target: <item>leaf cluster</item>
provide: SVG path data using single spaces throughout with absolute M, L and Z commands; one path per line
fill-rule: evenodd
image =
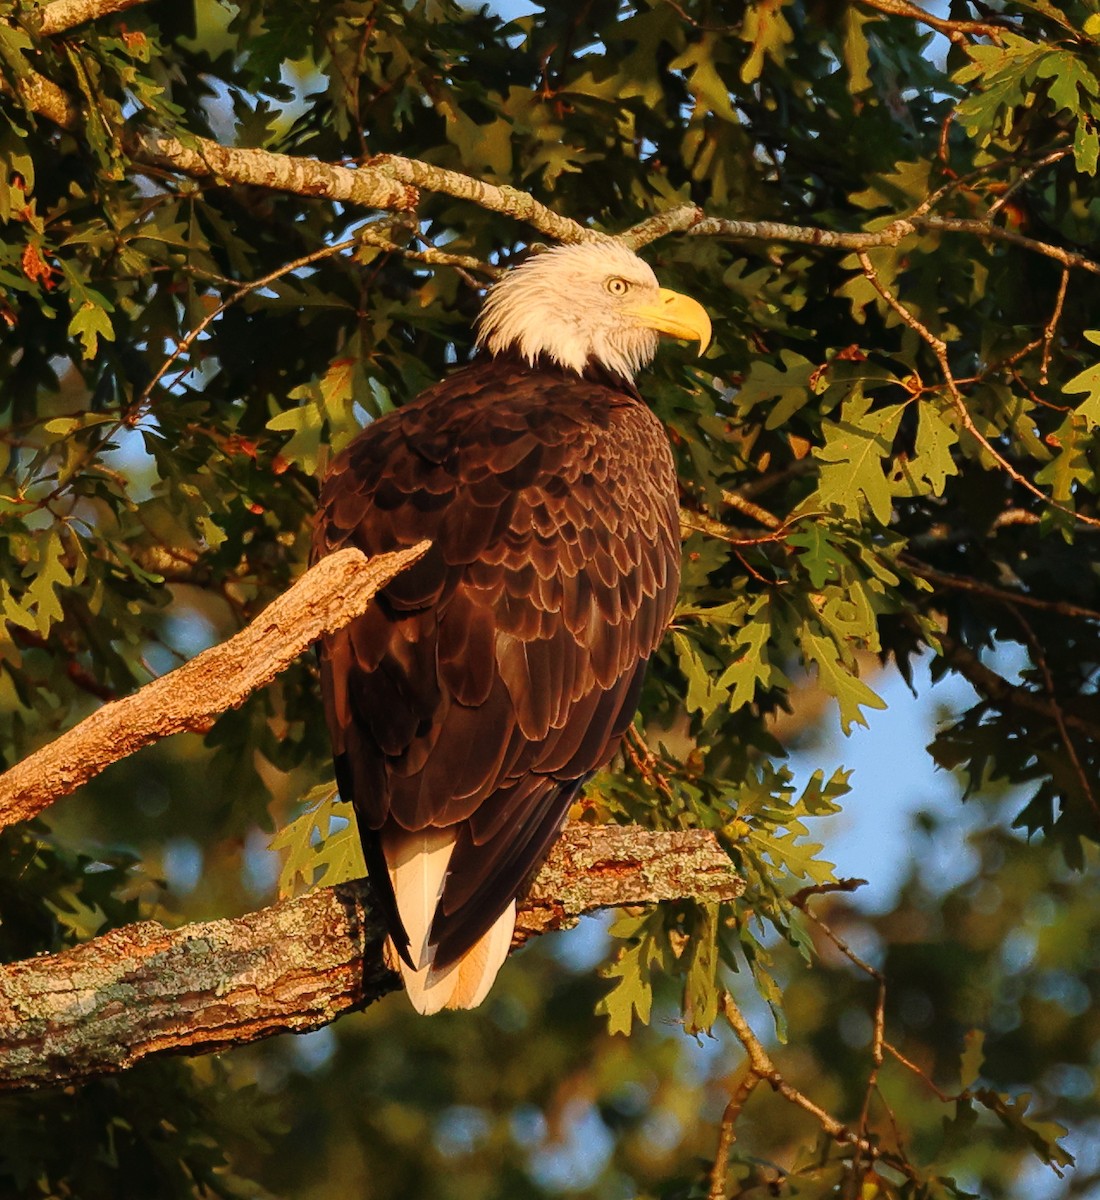
M 526 225 L 430 186 L 412 217 L 165 170 L 137 149 L 150 134 L 196 148 L 201 138 L 328 162 L 381 164 L 392 154 L 524 191 L 553 210 L 610 232 L 686 202 L 714 217 L 876 235 L 864 250 L 783 238 L 669 237 L 645 250 L 666 283 L 696 296 L 714 316 L 716 344 L 701 365 L 670 346 L 643 385 L 677 453 L 685 530 L 683 594 L 623 758 L 592 784 L 584 816 L 717 831 L 748 882 L 737 907 L 680 906 L 618 919 L 600 1006 L 608 1027 L 644 1039 L 665 1072 L 656 1083 L 557 1021 L 536 1039 L 540 1085 L 596 1056 L 608 1072 L 596 1090 L 603 1127 L 624 1131 L 619 1183 L 685 1191 L 701 1178 L 687 1132 L 665 1160 L 643 1154 L 644 1123 L 663 1087 L 693 1117 L 670 1050 L 637 1025 L 667 1011 L 696 1033 L 714 1026 L 722 988 L 751 983 L 782 1037 L 804 1038 L 846 1112 L 859 1113 L 861 1094 L 837 1059 L 853 985 L 839 970 L 806 1002 L 801 971 L 824 954 L 798 894 L 838 882 L 815 822 L 844 806 L 846 771 L 796 781 L 783 753 L 812 739 L 816 713 L 848 730 L 874 720 L 884 662 L 908 675 L 917 656 L 975 686 L 975 703 L 937 732 L 931 752 L 976 801 L 1088 868 L 1100 825 L 1097 525 L 1096 215 L 1100 64 L 1096 15 L 1087 4 L 1005 3 L 1001 36 L 943 40 L 909 15 L 792 0 L 545 4 L 516 19 L 444 0 L 200 3 L 192 11 L 155 1 L 55 37 L 41 37 L 33 5 L 8 4 L 0 28 L 0 563 L 0 756 L 9 763 L 110 696 L 124 693 L 247 620 L 302 567 L 318 476 L 354 431 L 466 359 L 481 285 L 535 240 Z M 13 840 L 0 883 L 5 955 L 51 950 L 131 918 L 164 860 L 164 836 L 190 837 L 206 856 L 207 877 L 189 900 L 178 880 L 168 905 L 189 918 L 251 904 L 263 893 L 247 839 L 278 822 L 287 890 L 359 871 L 352 836 L 331 794 L 315 673 L 306 663 L 180 750 L 142 758 L 77 799 L 83 810 Z M 182 1070 L 155 1079 L 187 1113 L 145 1123 L 143 1082 L 107 1084 L 86 1102 L 84 1196 L 131 1169 L 148 1194 L 233 1194 L 223 1156 L 204 1131 L 224 1127 L 225 1111 Z M 1039 1046 L 1032 1073 L 971 1089 L 939 1142 L 905 1084 L 904 1118 L 928 1152 L 909 1177 L 881 1177 L 880 1194 L 963 1195 L 953 1171 L 1003 1190 L 1017 1160 L 978 1161 L 971 1125 L 981 1104 L 1057 1163 L 1059 1153 L 1015 1097 L 1043 1070 Z M 340 1118 L 391 1149 L 393 1180 L 426 1195 L 414 1156 L 451 1110 L 480 1103 L 457 1075 L 438 1085 L 429 1120 L 412 1103 L 423 1080 L 382 1062 L 376 1114 Z M 977 1029 L 988 1014 L 951 1015 L 932 1037 L 909 1022 L 902 999 L 932 966 L 880 929 L 894 1021 L 947 1073 L 961 1024 Z M 814 1146 L 776 1119 L 790 1148 L 789 1194 L 830 1194 L 853 1164 L 850 1148 Z M 505 1117 L 488 1122 L 496 1180 L 462 1194 L 544 1194 L 533 1158 L 517 1169 Z M 15 98 L 32 70 L 68 91 L 80 115 L 64 129 Z M 11 1117 L 4 1155 L 45 1162 L 43 1105 Z M 94 870 L 67 846 L 98 842 L 140 854 L 144 868 Z M 596 987 L 558 983 L 546 964 L 532 969 L 579 1022 L 598 1000 Z M 491 1017 L 504 1032 L 549 1017 L 542 998 L 519 992 Z M 78 1175 L 51 1165 L 11 1186 L 72 1195 Z M 747 1161 L 736 1166 L 746 1196 L 780 1178 Z M 932 1008 L 951 1014 L 964 989 L 939 976 Z M 499 1104 L 524 1112 L 531 1095 L 511 1077 Z M 445 1053 L 435 1033 L 408 1034 L 412 1054 Z M 927 920 L 928 899 L 901 902 L 896 919 Z M 936 947 L 961 971 L 975 943 Z M 1007 924 L 983 948 L 985 970 L 1007 942 Z M 1018 889 L 1044 895 L 1056 865 Z M 162 1184 L 137 1161 L 169 1163 Z

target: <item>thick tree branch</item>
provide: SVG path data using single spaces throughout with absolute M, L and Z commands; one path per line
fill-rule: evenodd
M 111 15 L 147 2 L 147 0 L 53 0 L 42 6 L 38 13 L 38 32 L 44 36 L 52 36 L 103 16 Z
M 414 210 L 419 199 L 416 189 L 369 167 L 355 168 L 251 148 L 232 148 L 202 137 L 188 137 L 186 141 L 157 132 L 146 131 L 128 139 L 127 148 L 136 163 L 191 176 L 346 202 L 377 209 L 404 211 Z M 78 132 L 83 121 L 79 104 L 60 87 L 39 73 L 29 69 L 20 75 L 15 85 L 19 98 L 28 109 L 70 132 Z M 4 81 L 0 80 L 0 92 L 6 91 Z
M 168 169 L 196 178 L 212 178 L 307 196 L 317 196 L 371 208 L 402 211 L 415 210 L 419 197 L 416 190 L 369 166 L 355 168 L 256 149 L 230 148 L 205 138 L 189 138 L 187 144 L 176 138 L 157 133 L 145 133 L 130 146 L 136 160 L 145 164 Z
M 303 1032 L 322 1027 L 343 1013 L 366 1006 L 399 986 L 399 979 L 382 964 L 383 926 L 371 910 L 368 884 L 358 881 L 309 894 L 237 919 L 205 922 L 169 931 L 153 921 L 130 925 L 55 956 L 44 956 L 0 968 L 0 1091 L 52 1085 L 125 1069 L 153 1053 L 210 1053 L 286 1031 Z M 744 888 L 729 859 L 707 831 L 654 832 L 631 827 L 572 825 L 565 831 L 521 904 L 514 947 L 537 935 L 571 925 L 584 913 L 606 906 L 642 904 L 690 897 L 709 902 L 734 899 Z
M 360 551 L 350 548 L 329 556 L 313 567 L 241 632 L 126 697 L 103 706 L 86 719 L 0 776 L 0 827 L 31 818 L 54 801 L 94 777 L 108 765 L 161 738 L 186 730 L 205 729 L 219 714 L 242 703 L 250 693 L 269 682 L 323 633 L 339 628 L 364 611 L 377 590 L 428 550 L 424 542 L 403 551 L 367 559 Z

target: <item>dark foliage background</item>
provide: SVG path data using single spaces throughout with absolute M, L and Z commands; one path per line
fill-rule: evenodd
M 480 287 L 541 233 L 430 181 L 412 215 L 178 173 L 135 161 L 140 130 L 353 164 L 391 153 L 525 191 L 557 212 L 612 233 L 685 203 L 753 226 L 668 235 L 645 250 L 665 283 L 696 296 L 714 316 L 715 345 L 701 363 L 667 346 L 643 388 L 671 432 L 683 486 L 686 579 L 677 620 L 649 680 L 632 751 L 587 792 L 584 818 L 716 829 L 749 883 L 732 911 L 685 905 L 617 919 L 609 951 L 599 930 L 525 951 L 478 1013 L 415 1021 L 397 998 L 307 1039 L 283 1038 L 210 1060 L 163 1061 L 81 1087 L 0 1099 L 0 1194 L 55 1197 L 551 1197 L 1092 1195 L 1099 1185 L 1096 844 L 1100 748 L 1096 346 L 1100 16 L 1096 4 L 1017 0 L 927 13 L 895 0 L 547 4 L 519 17 L 442 2 L 153 1 L 46 38 L 32 3 L 0 4 L 0 167 L 0 755 L 9 765 L 112 696 L 124 694 L 246 622 L 302 570 L 318 475 L 362 422 L 400 404 L 468 354 Z M 0 833 L 0 952 L 10 961 L 73 944 L 143 914 L 174 923 L 247 911 L 275 895 L 265 841 L 279 827 L 290 876 L 331 878 L 346 859 L 311 661 L 303 660 L 238 713 L 125 761 L 34 823 Z M 813 743 L 815 721 L 861 723 L 876 706 L 880 663 L 907 674 L 918 655 L 972 683 L 978 699 L 926 737 L 977 808 L 974 874 L 943 895 L 926 885 L 920 864 L 931 843 L 960 836 L 935 796 L 913 840 L 911 874 L 890 911 L 868 913 L 836 883 L 813 820 L 844 805 L 845 773 L 796 789 L 784 753 Z M 753 1022 L 790 1085 L 889 1153 L 879 1166 L 771 1089 L 756 1089 L 739 1116 L 729 1174 L 712 1173 L 722 1112 L 745 1075 L 741 1051 L 718 1010 L 724 988 Z M 68 132 L 14 98 L 31 70 L 80 99 L 81 120 Z M 875 979 L 832 941 L 821 920 L 886 980 L 880 1029 Z M 877 237 L 840 243 L 760 222 Z

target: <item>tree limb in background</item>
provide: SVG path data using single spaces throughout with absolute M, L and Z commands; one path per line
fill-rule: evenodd
M 116 929 L 77 948 L 0 968 L 0 1091 L 48 1086 L 126 1069 L 150 1055 L 166 1053 L 204 1054 L 283 1033 L 314 1030 L 399 988 L 399 978 L 382 964 L 385 927 L 370 907 L 369 886 L 362 880 L 315 892 L 236 919 L 197 923 L 172 931 L 150 921 Z M 735 898 L 744 888 L 729 858 L 708 831 L 651 832 L 636 827 L 575 825 L 566 829 L 520 905 L 514 947 L 539 934 L 567 927 L 595 908 L 693 898 L 708 904 Z
M 257 149 L 228 147 L 212 140 L 188 135 L 187 143 L 160 131 L 145 131 L 127 144 L 136 162 L 192 176 L 347 202 L 381 210 L 413 211 L 419 203 L 418 189 L 450 195 L 521 221 L 549 237 L 566 244 L 605 236 L 547 207 L 519 188 L 499 185 L 418 160 L 390 154 L 378 156 L 359 168 Z M 921 231 L 967 234 L 985 240 L 1012 243 L 1072 268 L 1100 275 L 1100 262 L 997 224 L 991 219 L 961 219 L 927 214 L 927 203 L 908 216 L 898 217 L 879 230 L 851 232 L 765 221 L 748 221 L 707 217 L 694 205 L 681 206 L 649 218 L 623 233 L 622 239 L 635 250 L 669 233 L 685 231 L 695 235 L 812 245 L 827 249 L 864 251 L 883 246 L 897 246 L 905 238 Z M 13 88 L 26 107 L 69 131 L 80 128 L 80 105 L 56 84 L 29 67 L 21 72 Z M 110 10 L 122 0 L 72 0 L 82 10 Z M 11 89 L 0 79 L 0 93 Z
M 100 17 L 114 14 L 147 2 L 147 0 L 52 0 L 30 16 L 31 21 L 38 19 L 38 32 L 44 36 L 50 36 L 63 32 Z
M 321 560 L 238 634 L 143 687 L 138 692 L 108 704 L 0 776 L 0 828 L 31 817 L 98 774 L 110 764 L 159 739 L 178 732 L 204 729 L 222 712 L 240 705 L 253 691 L 265 685 L 325 632 L 336 630 L 363 612 L 377 591 L 429 549 L 426 541 L 408 549 L 370 559 L 352 547 Z

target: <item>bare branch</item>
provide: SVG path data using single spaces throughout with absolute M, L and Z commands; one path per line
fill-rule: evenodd
M 67 131 L 74 131 L 80 126 L 80 107 L 63 89 L 41 74 L 31 69 L 17 78 L 15 90 L 19 99 L 29 110 L 46 118 Z M 0 95 L 11 92 L 7 81 L 0 77 Z
M 383 926 L 370 907 L 369 885 L 362 880 L 309 894 L 236 919 L 196 923 L 171 932 L 151 920 L 115 930 L 77 948 L 0 968 L 0 1091 L 52 1085 L 125 1069 L 152 1054 L 207 1054 L 288 1031 L 303 1032 L 319 1028 L 345 1012 L 364 1007 L 401 985 L 382 962 Z M 520 906 L 515 947 L 536 935 L 573 924 L 582 914 L 603 906 L 643 904 L 690 897 L 709 902 L 734 899 L 744 888 L 728 857 L 707 831 L 652 832 L 632 827 L 572 825 L 562 835 Z
M 180 139 L 157 132 L 146 132 L 128 140 L 128 148 L 136 162 L 198 178 L 213 178 L 229 183 L 249 185 L 308 196 L 320 197 L 386 210 L 410 211 L 416 207 L 419 198 L 415 189 L 368 167 L 355 168 L 256 149 L 229 148 L 206 138 L 189 137 L 186 145 Z M 29 69 L 19 77 L 15 86 L 20 100 L 31 110 L 70 132 L 77 132 L 81 124 L 81 106 L 60 87 L 39 73 Z M 10 89 L 0 79 L 0 93 Z
M 900 561 L 916 574 L 932 583 L 955 590 L 970 592 L 1004 604 L 1031 607 L 1075 619 L 1100 621 L 1100 611 L 1077 605 L 1067 601 L 1043 599 L 997 586 L 969 577 L 937 570 L 912 555 L 902 554 Z M 1026 514 L 1029 518 L 1034 514 Z
M 320 561 L 235 637 L 200 654 L 176 670 L 151 682 L 134 694 L 108 704 L 0 776 L 0 827 L 31 817 L 98 774 L 110 764 L 159 739 L 181 731 L 206 728 L 218 714 L 241 704 L 250 693 L 268 683 L 323 633 L 339 628 L 364 611 L 377 590 L 428 550 L 428 541 L 405 550 L 368 559 L 359 550 L 348 548 Z
M 230 148 L 205 138 L 190 138 L 187 145 L 176 138 L 157 133 L 147 133 L 140 136 L 131 148 L 137 161 L 200 178 L 208 177 L 307 196 L 318 196 L 372 208 L 403 211 L 413 210 L 419 201 L 416 190 L 369 166 L 355 168 L 256 149 Z
M 914 1178 L 912 1167 L 905 1161 L 892 1154 L 886 1153 L 866 1138 L 838 1120 L 786 1080 L 728 993 L 721 995 L 721 1010 L 747 1055 L 749 1071 L 770 1086 L 781 1097 L 813 1117 L 827 1137 L 839 1144 L 851 1144 L 869 1163 L 881 1159 L 909 1177 Z
M 1070 735 L 1066 725 L 1065 714 L 1059 699 L 1053 675 L 1046 660 L 1042 644 L 1029 623 L 1018 609 L 1009 604 L 1009 609 L 1020 626 L 1029 648 L 1032 661 L 1039 669 L 1049 702 L 1051 714 L 1057 727 L 1060 739 L 1076 775 L 1081 792 L 1087 801 L 1095 816 L 1100 822 L 1100 809 L 1088 773 L 1084 768 L 1075 743 Z
M 736 239 L 801 244 L 854 251 L 897 245 L 905 238 L 917 232 L 917 226 L 911 218 L 900 218 L 879 230 L 870 232 L 848 232 L 808 226 L 796 226 L 781 222 L 765 221 L 749 221 L 721 218 L 706 218 L 690 226 L 689 233 L 696 236 L 721 236 Z
M 709 1176 L 708 1200 L 725 1200 L 730 1151 L 736 1138 L 736 1123 L 746 1103 L 761 1080 L 760 1076 L 750 1068 L 741 1072 L 738 1084 L 732 1093 L 724 1111 L 720 1125 L 719 1138 L 714 1161 Z
M 937 17 L 909 0 L 859 0 L 863 5 L 888 15 L 897 15 L 907 17 L 933 28 L 956 43 L 966 43 L 966 34 L 979 37 L 987 37 L 999 43 L 1010 27 L 988 22 Z
M 913 224 L 922 229 L 970 234 L 982 239 L 999 241 L 1020 246 L 1057 261 L 1066 267 L 1082 269 L 1094 274 L 1100 274 L 1100 263 L 1084 255 L 1068 251 L 1061 247 L 1035 239 L 1011 229 L 996 225 L 986 219 L 968 219 L 932 216 L 913 217 Z
M 705 220 L 705 213 L 697 206 L 688 204 L 662 212 L 646 219 L 619 235 L 619 239 L 633 250 L 637 250 L 671 233 L 685 231 Z
M 982 239 L 1015 244 L 1057 261 L 1067 268 L 1077 268 L 1100 275 L 1100 262 L 995 224 L 991 220 L 955 218 L 915 214 L 898 218 L 877 230 L 852 232 L 766 221 L 745 221 L 721 218 L 707 218 L 689 226 L 687 232 L 694 236 L 720 236 L 743 240 L 792 243 L 856 252 L 885 247 L 896 247 L 907 237 L 923 231 L 933 231 L 969 234 Z
M 368 160 L 367 167 L 406 184 L 468 200 L 483 208 L 503 214 L 524 222 L 551 238 L 564 243 L 599 240 L 607 236 L 585 227 L 572 219 L 556 213 L 521 190 L 505 185 L 494 185 L 479 179 L 417 160 L 386 153 Z
M 1060 720 L 1067 729 L 1072 729 L 1092 739 L 1100 738 L 1100 721 L 1070 710 L 1056 711 L 1050 700 L 1025 687 L 1013 684 L 984 664 L 972 650 L 946 633 L 938 633 L 939 651 L 944 661 L 972 684 L 975 689 L 1002 712 L 1008 714 L 1014 711 L 1031 713 L 1057 726 Z

